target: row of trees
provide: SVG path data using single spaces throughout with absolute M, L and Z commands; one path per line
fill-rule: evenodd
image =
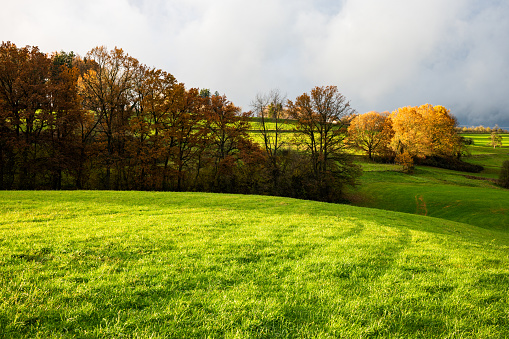
M 71 53 L 44 54 L 35 47 L 17 48 L 13 43 L 3 43 L 0 49 L 0 140 L 0 189 L 71 188 L 182 190 L 207 182 L 207 189 L 223 190 L 228 177 L 222 173 L 234 154 L 239 157 L 240 151 L 253 148 L 247 137 L 247 121 L 238 108 L 222 96 L 200 96 L 197 89 L 187 89 L 170 74 L 158 69 L 150 69 L 119 49 L 109 51 L 103 47 L 94 48 L 83 58 L 76 57 Z
M 360 168 L 354 164 L 346 149 L 347 145 L 345 141 L 349 118 L 355 112 L 345 97 L 338 90 L 335 85 L 325 87 L 316 87 L 309 92 L 298 96 L 294 101 L 288 100 L 276 90 L 264 95 L 258 95 L 252 104 L 254 114 L 259 117 L 259 129 L 271 184 L 271 192 L 281 192 L 285 195 L 296 196 L 305 196 L 312 199 L 317 196 L 326 201 L 333 201 L 340 196 L 345 185 L 355 185 L 355 180 L 360 174 Z M 285 132 L 291 129 L 293 137 L 286 137 Z M 293 129 L 288 126 L 288 118 L 291 122 Z
M 509 133 L 509 131 L 506 130 L 501 128 L 497 125 L 496 124 L 493 128 L 489 127 L 486 127 L 482 125 L 478 126 L 464 127 L 458 127 L 457 130 L 462 133 L 484 133 L 489 134 L 494 132 L 499 133 Z
M 109 51 L 104 47 L 94 48 L 82 58 L 65 52 L 48 55 L 31 46 L 20 48 L 8 41 L 0 46 L 0 189 L 54 189 L 191 190 L 267 194 L 331 201 L 339 201 L 345 185 L 353 185 L 360 172 L 344 149 L 352 145 L 365 151 L 369 158 L 401 163 L 407 171 L 412 171 L 416 161 L 444 167 L 476 171 L 458 160 L 464 151 L 465 141 L 457 133 L 457 121 L 444 106 L 403 107 L 391 113 L 369 112 L 358 116 L 335 86 L 317 87 L 291 101 L 276 91 L 258 95 L 252 103 L 253 112 L 244 113 L 225 97 L 205 89 L 187 89 L 169 73 L 145 65 L 117 48 Z M 248 133 L 252 128 L 249 118 L 252 114 L 258 116 L 260 142 L 256 143 Z M 284 133 L 288 131 L 288 118 L 292 121 L 292 139 Z
M 248 134 L 250 113 L 244 113 L 224 96 L 210 94 L 209 90 L 187 89 L 169 73 L 146 66 L 117 48 L 110 51 L 103 47 L 94 48 L 83 58 L 64 52 L 48 55 L 31 46 L 20 48 L 7 41 L 0 46 L 0 189 L 78 188 L 84 189 L 192 190 L 288 195 L 296 197 L 332 201 L 339 201 L 344 184 L 352 184 L 359 171 L 344 155 L 342 148 L 346 128 L 341 119 L 353 112 L 348 103 L 335 87 L 318 87 L 285 105 L 271 93 L 254 105 L 255 109 L 277 115 L 281 112 L 290 112 L 297 121 L 299 139 L 292 147 L 284 144 L 265 129 L 263 146 L 253 143 Z

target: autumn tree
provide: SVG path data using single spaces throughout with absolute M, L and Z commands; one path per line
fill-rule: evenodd
M 389 144 L 394 133 L 392 127 L 392 123 L 388 113 L 368 112 L 354 117 L 351 121 L 348 130 L 349 141 L 356 147 L 365 151 L 369 159 L 373 159 L 374 154 L 381 154 L 388 149 Z
M 119 188 L 123 174 L 123 163 L 128 125 L 132 112 L 133 105 L 131 92 L 133 88 L 139 62 L 134 58 L 124 53 L 122 49 L 115 48 L 109 52 L 105 47 L 95 47 L 86 56 L 87 61 L 92 64 L 92 68 L 81 78 L 81 93 L 84 99 L 85 109 L 95 112 L 99 130 L 103 139 L 104 146 L 102 156 L 105 168 L 104 183 L 104 188 L 109 189 L 111 185 L 111 174 L 112 168 L 116 168 L 115 187 Z
M 399 153 L 406 151 L 413 157 L 439 156 L 440 157 L 452 157 L 457 156 L 461 149 L 462 145 L 461 138 L 458 136 L 456 128 L 457 123 L 455 118 L 450 113 L 450 111 L 441 106 L 432 106 L 428 104 L 417 107 L 406 107 L 400 108 L 392 113 L 391 117 L 395 134 L 391 143 L 393 149 Z
M 51 60 L 36 47 L 27 46 L 23 48 L 18 48 L 13 44 L 8 42 L 2 44 L 0 55 L 0 72 L 2 115 L 2 127 L 10 130 L 7 134 L 10 140 L 7 144 L 2 146 L 11 156 L 12 160 L 2 160 L 0 167 L 5 168 L 4 164 L 8 163 L 8 170 L 12 176 L 12 182 L 17 181 L 18 188 L 34 188 L 38 177 L 41 173 L 42 158 L 44 154 L 44 147 L 42 137 L 43 132 L 46 128 L 51 115 L 49 100 L 50 99 L 48 81 Z
M 255 115 L 259 118 L 258 129 L 263 141 L 263 146 L 266 154 L 268 170 L 270 174 L 272 185 L 272 190 L 273 194 L 277 194 L 280 189 L 279 184 L 282 169 L 281 158 L 281 153 L 287 144 L 283 138 L 283 132 L 288 126 L 285 117 L 285 106 L 286 98 L 277 90 L 272 90 L 266 94 L 258 94 L 251 104 Z
M 454 157 L 459 155 L 463 144 L 460 137 L 457 132 L 457 121 L 455 117 L 451 115 L 449 110 L 440 105 L 434 106 L 427 104 L 419 107 L 418 110 L 423 119 L 425 133 L 427 134 L 429 142 L 429 153 L 432 155 L 442 157 Z
M 23 109 L 20 115 L 21 123 L 21 131 L 24 137 L 22 151 L 22 160 L 20 182 L 20 187 L 32 189 L 36 187 L 37 176 L 43 173 L 45 150 L 43 135 L 50 124 L 52 119 L 50 100 L 49 75 L 51 60 L 34 46 L 30 51 L 28 61 L 23 67 L 20 78 L 19 85 L 21 90 L 24 94 L 23 99 Z
M 150 69 L 141 64 L 135 71 L 132 82 L 133 82 L 131 93 L 132 108 L 132 114 L 128 122 L 128 133 L 131 137 L 126 140 L 126 157 L 128 170 L 126 174 L 129 189 L 147 189 L 152 183 L 150 172 L 152 153 L 152 148 L 149 141 L 152 131 L 153 124 L 150 118 L 151 114 L 150 107 L 156 105 L 149 99 L 154 89 L 158 87 L 159 79 Z
M 206 107 L 204 103 L 204 97 L 200 96 L 198 89 L 194 89 L 186 90 L 184 84 L 176 84 L 166 101 L 165 110 L 166 113 L 163 121 L 165 141 L 166 148 L 164 166 L 165 170 L 165 187 L 179 191 L 189 188 L 193 171 L 195 175 L 194 180 L 199 175 L 199 171 L 202 166 L 200 161 L 203 153 L 209 142 L 207 138 L 208 131 L 204 120 Z M 173 179 L 171 187 L 167 185 L 168 172 Z
M 234 168 L 241 150 L 246 143 L 250 143 L 247 133 L 249 126 L 248 118 L 249 114 L 245 114 L 241 113 L 241 109 L 229 101 L 225 96 L 213 95 L 210 99 L 206 101 L 204 108 L 204 121 L 207 132 L 207 147 L 208 155 L 212 165 L 211 177 L 210 181 L 212 186 L 212 190 L 221 191 L 234 191 L 235 183 Z
M 502 145 L 502 138 L 497 129 L 497 131 L 492 131 L 489 139 L 490 141 L 489 143 L 491 147 L 492 145 L 494 149 L 497 147 L 501 147 Z
M 131 183 L 135 189 L 162 189 L 163 183 L 164 169 L 159 165 L 167 154 L 165 138 L 166 120 L 168 113 L 168 102 L 175 91 L 176 81 L 173 75 L 158 69 L 149 69 L 142 65 L 138 70 L 135 80 L 132 99 L 134 112 L 129 122 L 129 129 L 132 136 L 128 143 L 130 165 L 133 177 Z
M 417 107 L 412 107 L 411 106 L 399 108 L 390 115 L 394 132 L 394 135 L 391 141 L 391 146 L 396 153 L 397 154 L 408 153 L 413 158 L 420 156 L 425 156 L 430 154 L 430 137 L 426 132 L 424 120 Z
M 80 130 L 85 114 L 81 106 L 81 102 L 78 92 L 78 85 L 79 72 L 74 63 L 75 55 L 71 52 L 69 53 L 62 52 L 51 55 L 51 65 L 49 82 L 50 102 L 50 120 L 48 126 L 45 130 L 45 135 L 47 140 L 48 146 L 46 166 L 51 178 L 51 187 L 59 190 L 62 186 L 63 172 L 75 177 L 82 160 L 80 156 L 81 148 L 81 143 Z
M 408 159 L 408 156 L 418 163 L 428 165 L 452 169 L 474 172 L 482 171 L 482 167 L 477 166 L 466 163 L 460 160 L 461 155 L 465 152 L 465 140 L 458 135 L 457 130 L 457 124 L 456 120 L 444 106 L 434 106 L 427 104 L 421 106 L 400 108 L 392 113 L 390 117 L 393 125 L 394 135 L 391 141 L 391 147 L 396 154 L 397 159 Z
M 20 49 L 10 42 L 3 42 L 0 48 L 0 189 L 12 188 L 15 180 L 17 149 L 17 142 L 20 137 L 20 123 L 19 116 L 21 108 L 21 100 L 22 94 L 18 89 L 17 83 L 21 70 L 19 66 L 27 57 L 28 52 L 27 49 Z
M 291 113 L 297 121 L 296 131 L 298 142 L 304 149 L 307 154 L 315 183 L 310 186 L 316 188 L 309 194 L 315 199 L 331 201 L 339 199 L 344 185 L 353 183 L 357 174 L 356 168 L 351 162 L 344 149 L 344 140 L 348 131 L 344 119 L 354 112 L 345 96 L 340 93 L 335 85 L 326 87 L 315 87 L 309 94 L 305 93 L 296 98 L 295 102 L 289 101 L 288 105 Z

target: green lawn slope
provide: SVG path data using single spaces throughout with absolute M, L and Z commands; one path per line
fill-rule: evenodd
M 509 231 L 509 190 L 500 188 L 490 181 L 477 179 L 468 173 L 447 170 L 429 167 L 418 166 L 414 174 L 403 174 L 397 166 L 365 163 L 363 166 L 364 170 L 359 187 L 351 191 L 350 197 L 356 205 L 430 216 L 456 221 L 491 229 L 497 229 L 503 231 Z M 482 173 L 478 177 L 482 178 Z
M 466 134 L 465 137 L 474 139 L 474 145 L 468 147 L 469 155 L 462 158 L 464 161 L 484 166 L 484 170 L 480 173 L 469 173 L 417 165 L 414 174 L 403 174 L 400 166 L 389 164 L 379 164 L 359 158 L 358 163 L 363 169 L 363 174 L 359 181 L 359 186 L 348 192 L 349 198 L 354 205 L 430 216 L 470 224 L 485 228 L 509 231 L 509 191 L 496 185 L 502 164 L 505 160 L 509 160 L 509 135 L 504 135 L 503 146 L 495 149 L 487 145 L 489 135 L 483 134 Z
M 470 155 L 464 159 L 468 162 L 484 166 L 485 170 L 479 176 L 497 179 L 502 164 L 505 160 L 509 160 L 509 134 L 501 134 L 503 147 L 494 148 L 488 145 L 491 140 L 490 134 L 462 134 L 466 138 L 472 139 L 473 145 L 469 146 L 469 151 Z
M 501 338 L 509 336 L 509 233 L 430 217 L 357 207 L 272 197 L 183 193 L 119 192 L 0 192 L 0 337 L 11 338 L 85 337 L 90 338 L 275 338 L 386 337 Z

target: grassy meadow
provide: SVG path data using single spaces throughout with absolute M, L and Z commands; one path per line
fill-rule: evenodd
M 463 134 L 464 137 L 472 139 L 474 143 L 473 145 L 469 146 L 470 156 L 466 158 L 466 161 L 484 166 L 485 170 L 482 172 L 481 176 L 489 178 L 498 178 L 499 171 L 504 160 L 509 160 L 509 134 L 501 134 L 502 138 L 502 147 L 494 148 L 488 145 L 490 138 L 490 134 Z
M 399 172 L 394 165 L 366 164 L 364 168 L 364 173 L 358 188 L 352 191 L 350 198 L 355 205 L 430 216 L 456 221 L 491 229 L 509 231 L 509 191 L 501 188 L 486 180 L 473 179 L 465 173 L 422 166 L 418 166 L 414 174 L 410 175 Z
M 501 338 L 509 335 L 509 233 L 436 218 L 349 206 L 273 197 L 225 195 L 194 193 L 79 191 L 71 192 L 0 192 L 0 336 L 7 338 L 55 338 L 70 337 L 97 338 L 275 338 L 386 337 Z
M 296 125 L 294 120 L 286 120 L 282 119 L 278 124 L 278 128 L 280 131 L 279 139 L 280 137 L 280 142 L 283 142 L 287 145 L 292 145 L 293 148 L 294 146 L 295 137 L 294 133 Z M 262 146 L 264 145 L 264 141 L 263 136 L 261 132 L 262 126 L 259 118 L 252 118 L 250 123 L 250 127 L 249 133 L 252 140 Z M 276 124 L 272 119 L 268 119 L 265 123 L 266 128 L 269 135 L 274 135 L 276 128 Z
M 509 192 L 494 183 L 503 160 L 509 159 L 509 136 L 504 136 L 504 147 L 493 149 L 482 142 L 488 135 L 466 135 L 475 139 L 465 160 L 485 166 L 485 171 L 475 174 L 418 166 L 414 174 L 404 174 L 398 165 L 374 163 L 358 158 L 363 171 L 359 186 L 347 192 L 353 206 L 272 197 L 195 193 L 84 191 L 0 191 L 0 338 L 358 338 L 379 337 L 402 338 L 509 338 Z
M 485 170 L 480 173 L 468 173 L 423 166 L 417 166 L 414 174 L 403 174 L 399 166 L 391 164 L 378 164 L 359 158 L 359 163 L 363 168 L 363 174 L 359 181 L 359 186 L 348 193 L 354 205 L 424 215 L 456 221 L 491 229 L 509 230 L 509 190 L 500 188 L 494 181 L 498 178 L 501 166 L 504 160 L 509 160 L 509 135 L 503 135 L 503 146 L 495 149 L 487 145 L 489 135 L 483 134 L 468 134 L 464 136 L 474 138 L 474 145 L 469 146 L 469 155 L 463 158 L 464 161 L 485 166 Z

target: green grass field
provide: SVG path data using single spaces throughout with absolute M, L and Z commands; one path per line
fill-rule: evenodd
M 349 196 L 353 204 L 360 206 L 431 216 L 470 224 L 491 229 L 509 230 L 509 190 L 500 188 L 493 181 L 498 178 L 501 166 L 504 160 L 509 160 L 509 135 L 503 137 L 503 147 L 494 149 L 486 145 L 488 136 L 484 134 L 478 135 L 465 135 L 474 138 L 475 142 L 473 146 L 469 146 L 469 155 L 462 160 L 485 166 L 484 172 L 474 174 L 422 166 L 417 166 L 414 174 L 403 174 L 399 166 L 390 164 L 378 164 L 363 160 L 359 162 L 363 168 L 363 176 L 359 179 L 360 184 L 358 188 L 349 191 Z M 485 143 L 480 142 L 486 139 Z
M 282 142 L 285 144 L 285 148 L 288 147 L 295 147 L 295 136 L 294 132 L 295 128 L 295 121 L 291 120 L 281 120 L 278 127 L 281 131 L 279 137 L 280 138 L 278 142 Z M 252 140 L 263 148 L 264 143 L 263 136 L 261 132 L 262 126 L 258 118 L 254 118 L 250 123 L 250 129 L 249 134 Z M 275 134 L 276 124 L 270 118 L 266 123 L 266 128 L 269 135 L 274 136 Z
M 476 164 L 483 165 L 485 169 L 482 174 L 482 176 L 490 178 L 498 178 L 499 171 L 504 160 L 509 160 L 509 134 L 501 134 L 502 138 L 502 147 L 494 148 L 488 145 L 490 138 L 490 134 L 464 134 L 463 136 L 467 138 L 471 138 L 474 142 L 473 146 L 469 146 L 470 156 L 466 158 L 466 161 Z
M 428 217 L 371 209 L 282 198 L 190 193 L 113 192 L 0 192 L 0 336 L 7 338 L 57 338 L 65 337 L 108 338 L 276 338 L 385 337 L 501 338 L 509 336 L 509 233 Z
M 348 192 L 353 204 L 377 209 L 271 197 L 189 193 L 84 191 L 64 192 L 31 191 L 0 192 L 0 338 L 360 338 L 377 337 L 400 338 L 507 338 L 509 334 L 509 191 L 502 189 L 489 180 L 497 177 L 502 162 L 509 159 L 509 136 L 504 137 L 504 147 L 495 149 L 480 143 L 486 135 L 474 136 L 475 142 L 465 160 L 485 166 L 485 171 L 475 174 L 418 166 L 413 175 L 401 173 L 400 166 L 359 161 L 364 171 L 359 187 Z
M 489 181 L 466 178 L 467 173 L 458 172 L 428 167 L 418 167 L 413 175 L 404 174 L 394 169 L 394 165 L 366 165 L 360 186 L 352 194 L 353 202 L 360 206 L 381 208 L 382 209 L 431 216 L 456 221 L 487 228 L 509 231 L 509 191 L 498 187 Z

